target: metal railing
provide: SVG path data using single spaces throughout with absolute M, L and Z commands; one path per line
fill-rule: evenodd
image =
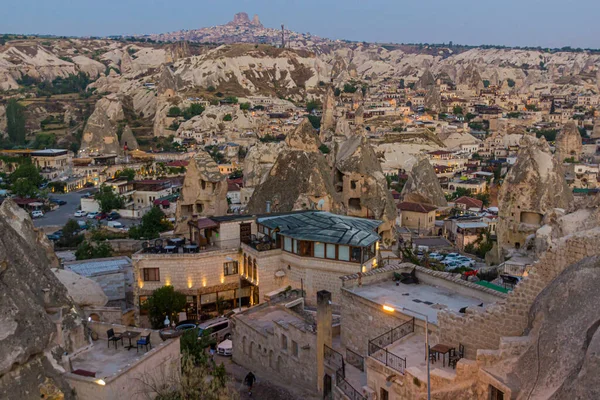
M 341 370 L 345 378 L 345 365 L 344 360 L 342 354 L 325 344 L 324 347 L 324 360 L 337 371 L 337 370 Z
M 363 372 L 364 372 L 364 357 L 363 357 L 355 352 L 347 348 L 346 351 L 346 362 L 351 365 Z
M 368 355 L 387 366 L 403 374 L 406 368 L 406 359 L 388 351 L 386 347 L 408 335 L 409 334 L 414 332 L 415 319 L 414 318 L 369 341 L 368 344 Z
M 366 400 L 366 397 L 364 396 L 349 383 L 345 378 L 345 373 L 343 368 L 341 368 L 336 371 L 336 386 L 340 388 L 345 395 L 351 400 Z
M 372 342 L 375 345 L 380 348 L 384 348 L 393 343 L 401 339 L 409 334 L 414 332 L 414 327 L 415 321 L 414 317 L 408 321 L 400 325 L 369 341 L 369 351 L 368 355 L 371 356 L 371 352 L 370 348 Z

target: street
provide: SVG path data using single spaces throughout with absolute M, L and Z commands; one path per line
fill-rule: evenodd
M 66 204 L 61 206 L 55 210 L 45 213 L 43 217 L 34 219 L 33 221 L 35 227 L 63 227 L 69 219 L 90 221 L 85 217 L 75 218 L 74 214 L 80 207 L 80 199 L 85 194 L 94 191 L 93 187 L 92 189 L 84 189 L 80 191 L 63 194 L 52 193 L 49 197 L 66 201 Z M 118 220 L 126 227 L 139 223 L 135 220 L 125 219 L 122 218 Z M 102 224 L 106 225 L 106 220 L 102 220 Z

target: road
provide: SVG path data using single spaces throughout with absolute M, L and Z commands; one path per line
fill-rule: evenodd
M 75 218 L 74 214 L 80 207 L 80 200 L 83 195 L 95 190 L 93 189 L 85 189 L 80 191 L 63 194 L 53 194 L 49 197 L 56 199 L 65 200 L 66 204 L 61 206 L 55 210 L 48 212 L 41 218 L 34 219 L 34 226 L 39 227 L 63 227 L 69 219 L 74 219 L 87 220 L 85 217 L 81 218 Z M 121 219 L 118 221 L 127 227 L 138 223 L 135 220 Z M 106 220 L 101 223 L 106 224 Z

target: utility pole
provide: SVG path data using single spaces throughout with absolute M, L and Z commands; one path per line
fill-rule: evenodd
M 281 27 L 282 31 L 281 36 L 282 40 L 282 44 L 281 47 L 284 48 L 285 48 L 285 33 L 284 24 L 282 24 Z

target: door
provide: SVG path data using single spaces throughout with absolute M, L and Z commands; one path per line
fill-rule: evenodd
M 324 378 L 323 376 L 324 381 L 323 390 L 323 399 L 331 399 L 332 397 L 332 379 L 330 375 L 329 374 L 325 374 Z
M 241 224 L 240 225 L 240 241 L 244 243 L 250 242 L 251 238 L 251 223 L 243 223 Z

